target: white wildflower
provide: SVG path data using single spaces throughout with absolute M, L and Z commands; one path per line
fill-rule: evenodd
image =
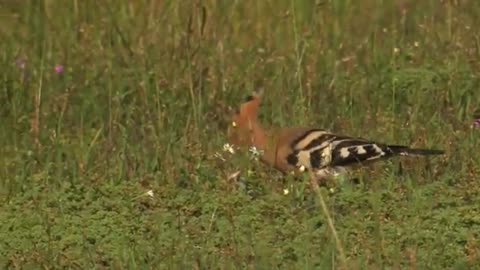
M 262 154 L 263 156 L 263 150 L 259 150 L 254 146 L 253 146 L 249 148 L 249 152 L 251 153 L 251 158 L 257 160 L 258 160 L 258 159 Z
M 235 151 L 234 146 L 228 143 L 227 143 L 223 145 L 223 151 L 225 152 L 229 152 L 231 154 L 235 154 Z
M 153 190 L 150 190 L 145 193 L 145 194 L 153 198 L 154 197 L 154 193 Z
M 289 193 L 289 189 L 285 188 L 287 189 L 283 189 L 283 193 L 284 195 L 288 195 Z

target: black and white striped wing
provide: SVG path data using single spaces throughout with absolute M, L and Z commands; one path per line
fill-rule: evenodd
M 327 131 L 319 129 L 314 129 L 306 131 L 302 134 L 291 143 L 292 152 L 288 157 L 288 163 L 294 166 L 298 167 L 302 166 L 309 169 L 322 169 L 330 167 L 341 167 L 368 162 L 391 157 L 397 155 L 420 155 L 441 154 L 444 152 L 439 150 L 418 149 L 414 149 L 404 146 L 387 145 L 363 139 L 337 135 Z

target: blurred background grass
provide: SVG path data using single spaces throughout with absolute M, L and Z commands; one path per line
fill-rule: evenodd
M 480 37 L 476 29 L 480 22 L 480 2 L 471 0 L 431 1 L 398 0 L 328 1 L 282 0 L 270 1 L 106 1 L 0 0 L 1 75 L 0 80 L 0 264 L 2 268 L 69 268 L 128 269 L 186 268 L 331 269 L 339 267 L 333 239 L 324 218 L 305 183 L 287 179 L 242 156 L 224 162 L 214 156 L 224 145 L 229 112 L 260 84 L 266 89 L 260 119 L 271 125 L 313 125 L 342 133 L 390 142 L 445 149 L 448 155 L 435 159 L 394 160 L 357 172 L 362 184 L 343 183 L 337 193 L 328 195 L 328 202 L 351 269 L 455 268 L 471 269 L 480 262 L 479 131 L 470 127 L 473 113 L 479 104 Z M 243 171 L 241 181 L 228 180 L 229 175 L 239 169 Z

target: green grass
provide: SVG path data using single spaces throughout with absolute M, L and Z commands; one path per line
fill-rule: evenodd
M 0 124 L 0 269 L 232 269 L 334 269 L 343 267 L 323 212 L 306 182 L 286 178 L 241 154 L 223 162 L 214 156 L 224 145 L 229 112 L 261 83 L 266 90 L 260 118 L 268 125 L 310 125 L 393 143 L 445 149 L 447 155 L 431 159 L 395 159 L 354 172 L 361 184 L 339 183 L 335 193 L 323 191 L 346 256 L 347 269 L 472 269 L 480 265 L 480 129 L 470 129 L 472 113 L 480 106 L 480 36 L 476 30 L 480 22 L 480 4 L 475 1 L 345 1 L 210 1 L 63 1 L 0 1 Z M 236 182 L 227 179 L 235 170 L 242 170 L 242 178 Z M 53 71 L 58 64 L 65 66 L 63 73 Z M 144 194 L 152 189 L 154 197 Z

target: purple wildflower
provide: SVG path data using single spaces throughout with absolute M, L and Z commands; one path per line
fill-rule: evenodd
M 475 119 L 475 120 L 473 124 L 474 127 L 480 128 L 480 118 L 479 118 Z
M 27 61 L 26 59 L 21 57 L 17 57 L 15 60 L 15 64 L 20 71 L 22 84 L 23 83 L 26 82 L 29 78 L 29 73 L 27 67 Z
M 476 110 L 473 115 L 474 123 L 473 121 L 472 127 L 479 128 L 480 128 L 480 109 L 478 110 Z
M 64 70 L 64 66 L 62 65 L 56 65 L 54 69 L 56 73 L 62 73 Z
M 17 66 L 18 67 L 21 69 L 25 69 L 26 65 L 26 61 L 25 60 L 21 58 L 17 58 L 15 61 L 15 63 Z

